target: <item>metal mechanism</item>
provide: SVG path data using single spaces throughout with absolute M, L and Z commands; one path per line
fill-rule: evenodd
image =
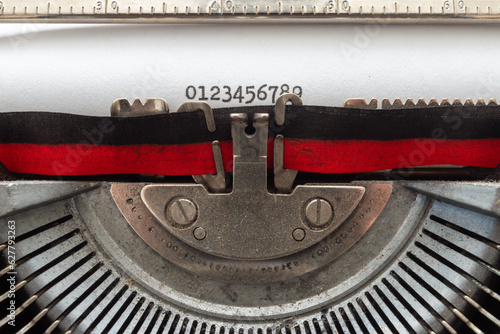
M 427 107 L 450 106 L 450 105 L 459 106 L 465 105 L 466 106 L 497 106 L 498 104 L 496 100 L 492 99 L 487 103 L 482 99 L 478 99 L 476 103 L 471 99 L 467 99 L 463 104 L 460 99 L 456 99 L 451 102 L 447 99 L 443 99 L 440 103 L 436 99 L 432 99 L 427 102 L 423 99 L 420 99 L 415 103 L 413 99 L 407 99 L 404 104 L 401 99 L 395 99 L 392 104 L 389 99 L 384 99 L 381 104 L 381 109 L 409 109 L 417 107 Z M 377 99 L 372 99 L 368 104 L 365 99 L 357 98 L 349 99 L 344 102 L 343 107 L 349 108 L 370 109 L 375 109 L 379 108 Z
M 343 107 L 346 108 L 350 108 L 369 109 L 377 109 L 378 102 L 376 99 L 372 99 L 368 104 L 364 99 L 358 98 L 354 98 L 356 99 L 349 99 L 344 102 Z
M 418 192 L 441 201 L 457 206 L 468 208 L 470 210 L 500 218 L 500 196 L 497 189 L 487 184 L 480 185 L 462 184 L 444 184 L 438 188 L 432 187 L 428 184 L 410 183 L 407 187 Z
M 210 132 L 214 132 L 216 130 L 216 126 L 214 118 L 213 111 L 209 104 L 204 102 L 185 102 L 178 107 L 177 112 L 187 112 L 200 110 L 204 112 L 207 127 Z
M 268 114 L 256 114 L 253 123 L 256 132 L 249 136 L 245 131 L 248 125 L 245 114 L 231 114 L 232 124 L 234 158 L 234 180 L 233 189 L 230 194 L 208 194 L 201 185 L 147 185 L 141 191 L 141 199 L 163 228 L 187 244 L 206 253 L 230 259 L 258 260 L 276 258 L 290 255 L 315 244 L 330 234 L 349 217 L 365 193 L 365 187 L 353 186 L 297 186 L 291 195 L 270 194 L 267 190 L 267 150 Z M 122 200 L 121 194 L 123 190 L 131 187 L 127 184 L 116 184 L 111 188 L 118 205 L 136 231 L 145 239 L 140 229 L 141 223 L 133 216 L 128 214 L 128 208 Z M 324 216 L 315 221 L 311 221 L 312 214 L 309 202 L 310 198 L 319 199 L 324 208 L 335 206 L 335 215 L 332 211 L 328 217 Z M 375 184 L 370 186 L 379 197 L 390 193 L 390 184 Z M 293 233 L 297 229 L 306 229 L 305 236 L 297 243 Z M 206 237 L 201 244 L 194 232 L 201 227 L 206 232 Z M 385 201 L 379 201 L 378 212 L 384 207 Z M 369 226 L 372 221 L 361 221 Z M 324 210 L 318 209 L 322 215 Z
M 277 135 L 274 141 L 274 158 L 273 162 L 274 170 L 274 180 L 276 189 L 280 192 L 285 193 L 289 193 L 291 190 L 297 174 L 299 172 L 296 170 L 284 169 L 284 139 L 283 135 Z
M 275 121 L 278 126 L 280 126 L 284 125 L 285 121 L 285 106 L 287 102 L 291 102 L 294 105 L 299 105 L 299 106 L 303 104 L 302 101 L 298 95 L 291 93 L 287 93 L 282 95 L 277 99 L 275 107 Z
M 284 169 L 284 139 L 283 135 L 277 135 L 274 141 L 274 180 L 276 189 L 280 192 L 285 193 L 289 193 L 291 190 L 297 174 L 297 170 Z M 275 107 L 275 122 L 277 126 L 283 126 L 285 123 L 285 106 L 287 102 L 291 102 L 294 105 L 303 105 L 302 100 L 296 94 L 289 93 L 281 95 L 277 100 Z
M 321 333 L 434 332 L 497 332 L 500 327 L 499 303 L 500 221 L 497 216 L 500 187 L 498 183 L 390 182 L 392 190 L 384 209 L 375 214 L 375 220 L 358 241 L 347 249 L 343 248 L 351 233 L 361 226 L 350 219 L 329 236 L 309 248 L 280 260 L 242 261 L 247 267 L 232 266 L 235 261 L 222 258 L 216 261 L 174 237 L 164 225 L 154 225 L 155 219 L 141 201 L 140 195 L 121 198 L 130 212 L 136 213 L 137 224 L 152 237 L 141 239 L 122 216 L 110 193 L 111 184 L 103 183 L 96 185 L 59 182 L 20 182 L 0 182 L 0 189 L 12 203 L 19 203 L 14 211 L 1 211 L 0 228 L 3 268 L 0 272 L 2 280 L 10 277 L 11 266 L 6 263 L 9 249 L 8 230 L 14 225 L 16 234 L 15 299 L 9 299 L 9 287 L 0 293 L 2 307 L 15 300 L 16 329 L 22 332 L 111 333 L 289 333 Z M 180 199 L 168 207 L 177 224 L 188 225 L 196 219 L 196 205 L 192 200 Z M 309 224 L 320 224 L 331 213 L 316 196 L 303 205 Z M 366 193 L 352 217 L 371 214 L 380 196 L 367 197 Z M 212 232 L 199 227 L 192 232 L 201 243 L 210 236 Z M 292 232 L 296 243 L 307 237 L 307 227 L 302 226 Z M 302 270 L 335 253 L 335 259 L 311 271 Z M 41 199 L 32 192 L 34 186 L 50 188 L 52 193 Z M 466 207 L 470 198 L 485 198 L 491 204 L 483 206 Z M 4 312 L 0 322 L 0 328 L 5 331 L 11 318 Z M 242 269 L 249 280 L 233 281 Z M 265 279 L 274 275 L 284 277 L 273 282 Z M 296 277 L 285 277 L 286 272 L 296 272 Z M 336 203 L 331 203 L 334 217 L 337 213 Z M 137 193 L 146 186 L 137 184 Z M 368 193 L 370 182 L 364 182 Z M 197 272 L 191 271 L 197 266 L 201 269 Z
M 312 226 L 319 229 L 324 227 L 332 218 L 334 214 L 333 208 L 329 202 L 324 199 L 320 198 L 313 198 L 307 203 L 305 211 L 305 216 L 310 226 Z
M 0 331 L 6 331 L 14 320 L 18 333 L 213 333 L 274 334 L 375 333 L 398 332 L 423 333 L 497 333 L 500 329 L 500 185 L 496 174 L 488 181 L 465 182 L 395 181 L 368 180 L 337 183 L 301 183 L 294 186 L 295 172 L 283 169 L 283 136 L 274 138 L 274 186 L 267 176 L 269 129 L 269 115 L 256 113 L 251 120 L 246 114 L 231 114 L 231 131 L 233 142 L 233 186 L 226 188 L 219 142 L 212 142 L 217 175 L 194 176 L 198 183 L 75 182 L 61 181 L 0 181 L 0 284 L 0 322 Z M 376 108 L 378 103 L 356 99 L 345 104 L 357 108 Z M 397 100 L 382 106 L 399 108 L 413 104 Z M 285 96 L 276 107 L 284 119 Z M 196 105 L 185 105 L 180 111 L 199 109 Z M 210 108 L 207 119 L 214 120 Z
M 290 22 L 351 22 L 356 21 L 381 22 L 487 22 L 498 21 L 500 14 L 500 2 L 496 0 L 433 0 L 429 1 L 407 0 L 381 0 L 377 1 L 359 0 L 329 1 L 325 0 L 303 1 L 298 0 L 272 1 L 223 0 L 219 1 L 205 0 L 175 0 L 167 2 L 160 0 L 151 0 L 144 2 L 129 0 L 104 1 L 86 0 L 71 1 L 67 0 L 45 1 L 41 0 L 1 0 L 0 5 L 0 21 L 24 21 L 33 20 L 47 22 L 59 21 L 130 22 L 220 22 L 221 18 L 225 22 L 256 22 L 267 21 Z
M 226 181 L 221 151 L 220 146 L 218 141 L 212 141 L 212 147 L 216 171 L 216 175 L 193 175 L 193 179 L 198 183 L 203 185 L 213 192 L 219 193 L 225 191 L 226 187 Z M 190 112 L 198 110 L 204 111 L 207 127 L 210 132 L 215 132 L 216 128 L 216 125 L 212 109 L 208 103 L 202 102 L 185 102 L 178 107 L 177 112 Z
M 147 99 L 144 104 L 138 99 L 135 99 L 132 104 L 126 99 L 119 99 L 114 101 L 111 107 L 111 116 L 123 117 L 138 116 L 148 115 L 160 113 L 169 113 L 169 107 L 166 101 L 162 99 Z
M 199 184 L 204 185 L 208 189 L 213 192 L 218 193 L 226 191 L 226 181 L 224 167 L 222 158 L 221 149 L 218 141 L 212 141 L 212 147 L 216 171 L 216 175 L 205 174 L 207 175 L 193 175 L 193 179 Z
M 224 282 L 251 284 L 276 282 L 296 277 L 320 268 L 329 263 L 346 251 L 363 236 L 383 209 L 391 192 L 392 184 L 367 183 L 363 185 L 325 186 L 309 186 L 313 188 L 294 191 L 297 196 L 265 194 L 265 188 L 245 190 L 237 186 L 232 194 L 209 194 L 199 185 L 157 185 L 116 183 L 111 186 L 111 193 L 116 204 L 127 221 L 141 238 L 165 258 L 190 272 Z M 325 225 L 318 227 L 305 219 L 307 199 L 320 195 L 335 204 L 335 216 Z M 190 200 L 196 206 L 197 220 L 190 224 L 176 224 L 170 211 L 178 198 Z M 308 261 L 310 253 L 306 250 L 323 239 L 324 245 L 339 239 L 335 252 L 327 252 L 313 262 Z M 190 254 L 197 261 L 185 261 L 181 254 Z M 263 273 L 261 268 L 283 268 L 289 270 L 270 270 Z M 168 245 L 175 245 L 179 252 L 172 252 Z M 364 189 L 364 195 L 356 208 L 356 203 Z M 168 200 L 176 190 L 179 197 Z M 243 197 L 245 193 L 256 197 Z M 225 270 L 212 270 L 217 267 Z M 303 204 L 299 199 L 304 198 Z M 349 217 L 350 210 L 354 210 Z

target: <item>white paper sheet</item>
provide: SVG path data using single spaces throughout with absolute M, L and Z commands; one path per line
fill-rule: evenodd
M 396 98 L 431 99 L 500 98 L 500 35 L 498 26 L 476 25 L 285 25 L 45 25 L 38 24 L 24 25 L 2 24 L 0 28 L 0 111 L 51 111 L 97 115 L 109 115 L 109 107 L 115 99 L 160 97 L 166 99 L 172 111 L 195 94 L 194 100 L 205 97 L 213 107 L 272 104 L 273 86 L 278 86 L 276 97 L 285 87 L 301 87 L 304 104 L 340 106 L 347 98 Z M 230 98 L 224 85 L 231 90 Z M 252 92 L 257 94 L 252 102 Z

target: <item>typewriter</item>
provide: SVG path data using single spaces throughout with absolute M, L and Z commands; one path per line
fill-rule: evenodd
M 205 88 L 188 86 L 184 96 L 188 101 L 171 110 L 168 99 L 115 100 L 108 115 L 0 110 L 0 329 L 2 333 L 208 333 L 218 334 L 427 333 L 499 333 L 500 325 L 500 107 L 495 100 L 349 99 L 339 106 L 310 104 L 303 96 L 302 88 L 264 85 L 232 91 L 231 99 L 261 100 L 261 105 L 232 105 L 222 108 L 205 96 Z M 33 22 L 236 22 L 367 22 L 496 22 L 500 13 L 499 1 L 432 1 L 424 3 L 353 0 L 303 3 L 293 0 L 274 3 L 233 1 L 70 1 L 42 2 L 0 1 L 0 21 Z M 224 99 L 224 87 L 217 93 Z

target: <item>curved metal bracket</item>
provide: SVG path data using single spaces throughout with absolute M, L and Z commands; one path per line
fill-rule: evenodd
M 191 111 L 202 110 L 204 113 L 208 130 L 211 132 L 215 132 L 216 128 L 216 126 L 214 118 L 213 111 L 211 107 L 208 103 L 202 102 L 185 102 L 178 107 L 177 112 L 187 112 Z
M 273 162 L 274 172 L 274 183 L 276 188 L 278 192 L 285 193 L 289 193 L 293 186 L 298 170 L 284 169 L 284 137 L 281 135 L 277 135 L 274 141 L 274 158 Z
M 221 152 L 220 146 L 218 141 L 212 141 L 212 147 L 216 170 L 216 174 L 214 175 L 209 174 L 201 175 L 194 175 L 192 176 L 196 183 L 203 185 L 213 192 L 218 193 L 224 192 L 226 188 L 225 174 Z
M 298 95 L 291 93 L 285 93 L 287 94 L 282 94 L 277 100 L 275 106 L 275 121 L 278 126 L 282 126 L 284 124 L 285 120 L 285 106 L 287 102 L 292 102 L 293 105 L 303 105 L 303 103 L 301 99 Z
M 277 135 L 274 142 L 274 181 L 277 191 L 283 193 L 290 193 L 297 174 L 297 170 L 284 169 L 284 137 L 281 135 Z M 275 123 L 279 126 L 283 125 L 285 120 L 285 106 L 287 102 L 292 102 L 293 105 L 303 105 L 302 100 L 296 94 L 288 93 L 280 96 L 277 101 L 275 107 Z
M 203 175 L 192 175 L 196 183 L 204 185 L 208 189 L 213 192 L 219 193 L 224 191 L 226 188 L 225 176 L 220 146 L 218 141 L 212 141 L 212 147 L 216 170 L 216 174 L 214 175 L 207 174 Z M 203 111 L 205 116 L 207 127 L 210 132 L 215 132 L 216 126 L 212 108 L 208 103 L 202 102 L 185 102 L 178 107 L 177 112 L 187 112 L 199 110 Z

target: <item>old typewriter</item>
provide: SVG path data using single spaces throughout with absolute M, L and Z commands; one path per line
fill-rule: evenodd
M 248 86 L 228 94 L 233 99 L 262 101 L 261 105 L 236 104 L 221 108 L 205 94 L 205 87 L 187 86 L 183 102 L 172 111 L 168 99 L 115 100 L 108 115 L 6 110 L 0 107 L 0 333 L 209 333 L 213 334 L 432 333 L 499 333 L 500 323 L 500 107 L 495 100 L 349 99 L 339 106 L 308 104 L 299 86 Z M 298 2 L 226 1 L 49 1 L 0 1 L 0 22 L 134 22 L 138 23 L 205 22 L 383 22 L 496 23 L 500 14 L 500 1 L 379 1 L 351 0 Z M 210 92 L 211 97 L 224 99 L 224 86 Z

